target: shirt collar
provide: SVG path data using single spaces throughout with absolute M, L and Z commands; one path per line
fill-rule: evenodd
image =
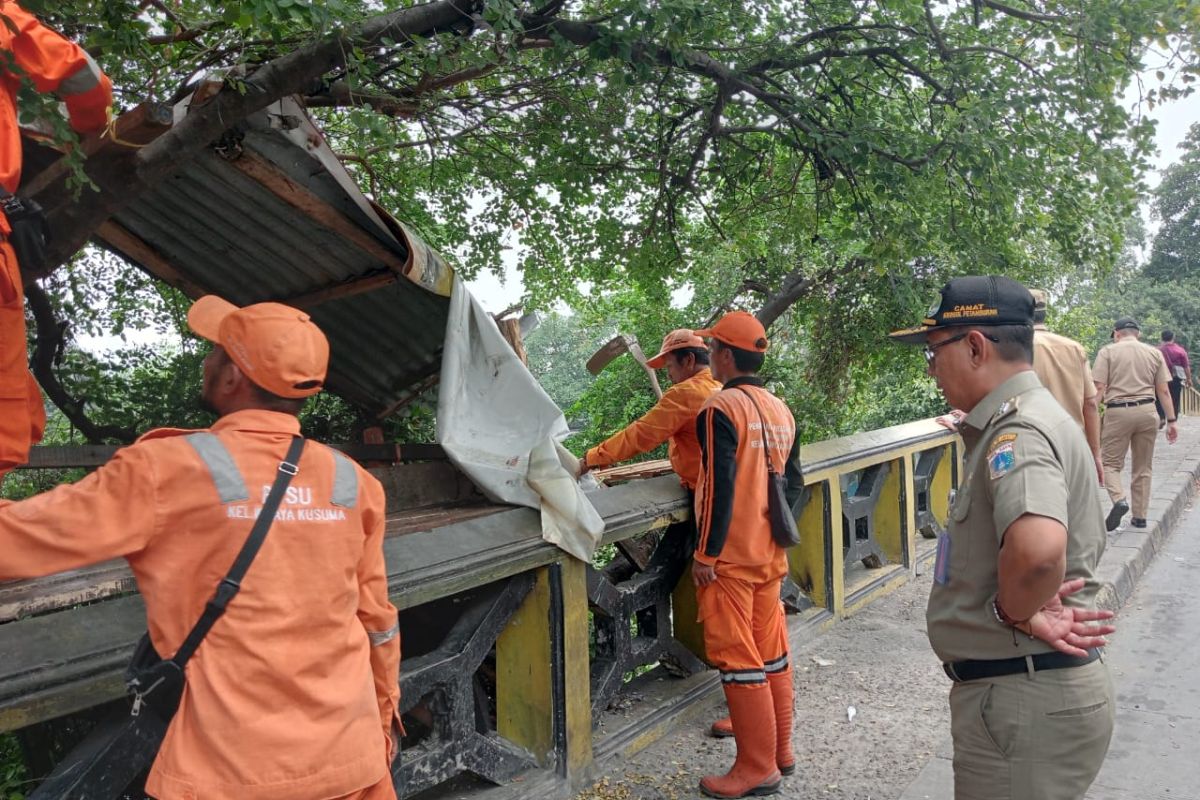
M 1041 385 L 1040 381 L 1032 368 L 1013 375 L 986 395 L 968 414 L 963 423 L 979 432 L 985 428 L 1006 401 Z
M 724 384 L 723 388 L 727 389 L 736 387 L 742 385 L 750 385 L 762 387 L 765 385 L 764 379 L 755 375 L 746 375 L 733 378 Z
M 211 428 L 212 431 L 235 431 L 288 434 L 293 436 L 300 434 L 300 423 L 297 417 L 290 414 L 262 409 L 245 409 L 222 416 Z

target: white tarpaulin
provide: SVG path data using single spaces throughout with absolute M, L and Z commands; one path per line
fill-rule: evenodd
M 446 328 L 437 413 L 437 439 L 451 460 L 493 501 L 540 509 L 543 538 L 580 559 L 589 562 L 604 530 L 604 521 L 581 490 L 570 468 L 574 458 L 557 442 L 569 432 L 563 415 L 502 336 L 494 321 L 455 276 Z

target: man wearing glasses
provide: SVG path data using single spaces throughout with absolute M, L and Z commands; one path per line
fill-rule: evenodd
M 1041 384 L 1032 369 L 1034 300 L 1027 288 L 1005 277 L 971 276 L 951 280 L 941 291 L 941 299 L 918 327 L 892 333 L 893 340 L 923 345 L 928 368 L 951 406 L 965 411 L 959 428 L 968 450 L 963 481 L 951 503 L 948 531 L 941 535 L 927 615 L 928 639 L 953 683 L 950 694 L 956 800 L 1077 800 L 1084 797 L 1105 756 L 1113 728 L 1114 702 L 1111 678 L 1098 650 L 1112 626 L 1087 624 L 1113 615 L 1094 610 L 1095 570 L 1106 541 L 1103 518 L 1094 497 L 1095 466 L 1081 428 Z

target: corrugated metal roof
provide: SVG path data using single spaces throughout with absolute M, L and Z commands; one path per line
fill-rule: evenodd
M 99 233 L 103 243 L 132 262 L 190 294 L 215 293 L 241 305 L 267 300 L 289 301 L 306 309 L 327 334 L 332 349 L 328 389 L 376 414 L 386 413 L 439 368 L 446 321 L 451 270 L 442 259 L 409 231 L 371 204 L 350 178 L 306 113 L 294 102 L 287 99 L 244 121 L 236 134 L 201 154 L 168 180 L 118 213 Z

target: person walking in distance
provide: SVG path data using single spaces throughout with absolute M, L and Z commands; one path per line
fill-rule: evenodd
M 1044 291 L 1035 289 L 1030 291 L 1034 299 L 1034 351 L 1033 368 L 1042 384 L 1055 398 L 1082 429 L 1096 465 L 1098 482 L 1103 483 L 1103 468 L 1100 451 L 1100 424 L 1098 395 L 1091 371 L 1087 354 L 1082 345 L 1069 338 L 1050 331 L 1046 326 L 1047 296 Z
M 765 388 L 759 373 L 768 345 L 765 330 L 756 318 L 745 312 L 728 312 L 711 328 L 695 332 L 710 339 L 712 374 L 724 387 L 704 404 L 696 423 L 702 458 L 694 507 L 700 536 L 693 558 L 693 575 L 708 658 L 720 671 L 737 749 L 736 762 L 727 774 L 703 777 L 699 787 L 704 794 L 722 799 L 778 793 L 783 775 L 796 769 L 791 741 L 794 695 L 784 612 L 779 590 L 788 567 L 785 550 L 774 541 L 768 511 L 768 458 L 775 471 L 786 475 L 788 500 L 794 504 L 802 488 L 794 420 L 788 407 Z
M 1176 415 L 1181 414 L 1181 405 L 1182 391 L 1184 386 L 1192 387 L 1192 380 L 1189 357 L 1186 349 L 1176 342 L 1174 331 L 1166 329 L 1161 332 L 1161 342 L 1158 348 L 1163 355 L 1170 376 L 1169 389 Z M 1156 400 L 1156 408 L 1160 418 L 1159 428 L 1165 427 L 1167 416 L 1160 402 Z
M 1115 530 L 1130 510 L 1121 475 L 1127 451 L 1131 453 L 1132 528 L 1146 528 L 1152 480 L 1152 463 L 1158 427 L 1154 406 L 1156 397 L 1166 413 L 1166 437 L 1171 445 L 1177 440 L 1176 410 L 1169 391 L 1170 376 L 1162 352 L 1140 341 L 1140 327 L 1134 318 L 1124 317 L 1115 322 L 1113 328 L 1114 342 L 1099 350 L 1093 369 L 1094 380 L 1105 406 L 1101 435 L 1101 445 L 1105 486 L 1113 504 L 1106 518 L 1106 530 Z
M 927 612 L 927 636 L 949 679 L 955 800 L 1082 800 L 1104 761 L 1113 729 L 1115 705 L 1112 683 L 1100 649 L 1113 626 L 1102 623 L 1112 612 L 1095 610 L 1095 571 L 1106 543 L 1101 510 L 1095 499 L 1095 465 L 1081 429 L 1033 373 L 1033 297 L 1023 285 L 1001 276 L 970 276 L 953 279 L 942 288 L 940 301 L 917 327 L 892 332 L 894 341 L 923 345 L 927 368 L 952 407 L 966 411 L 959 428 L 967 449 L 963 481 L 951 501 L 947 531 L 940 536 Z

